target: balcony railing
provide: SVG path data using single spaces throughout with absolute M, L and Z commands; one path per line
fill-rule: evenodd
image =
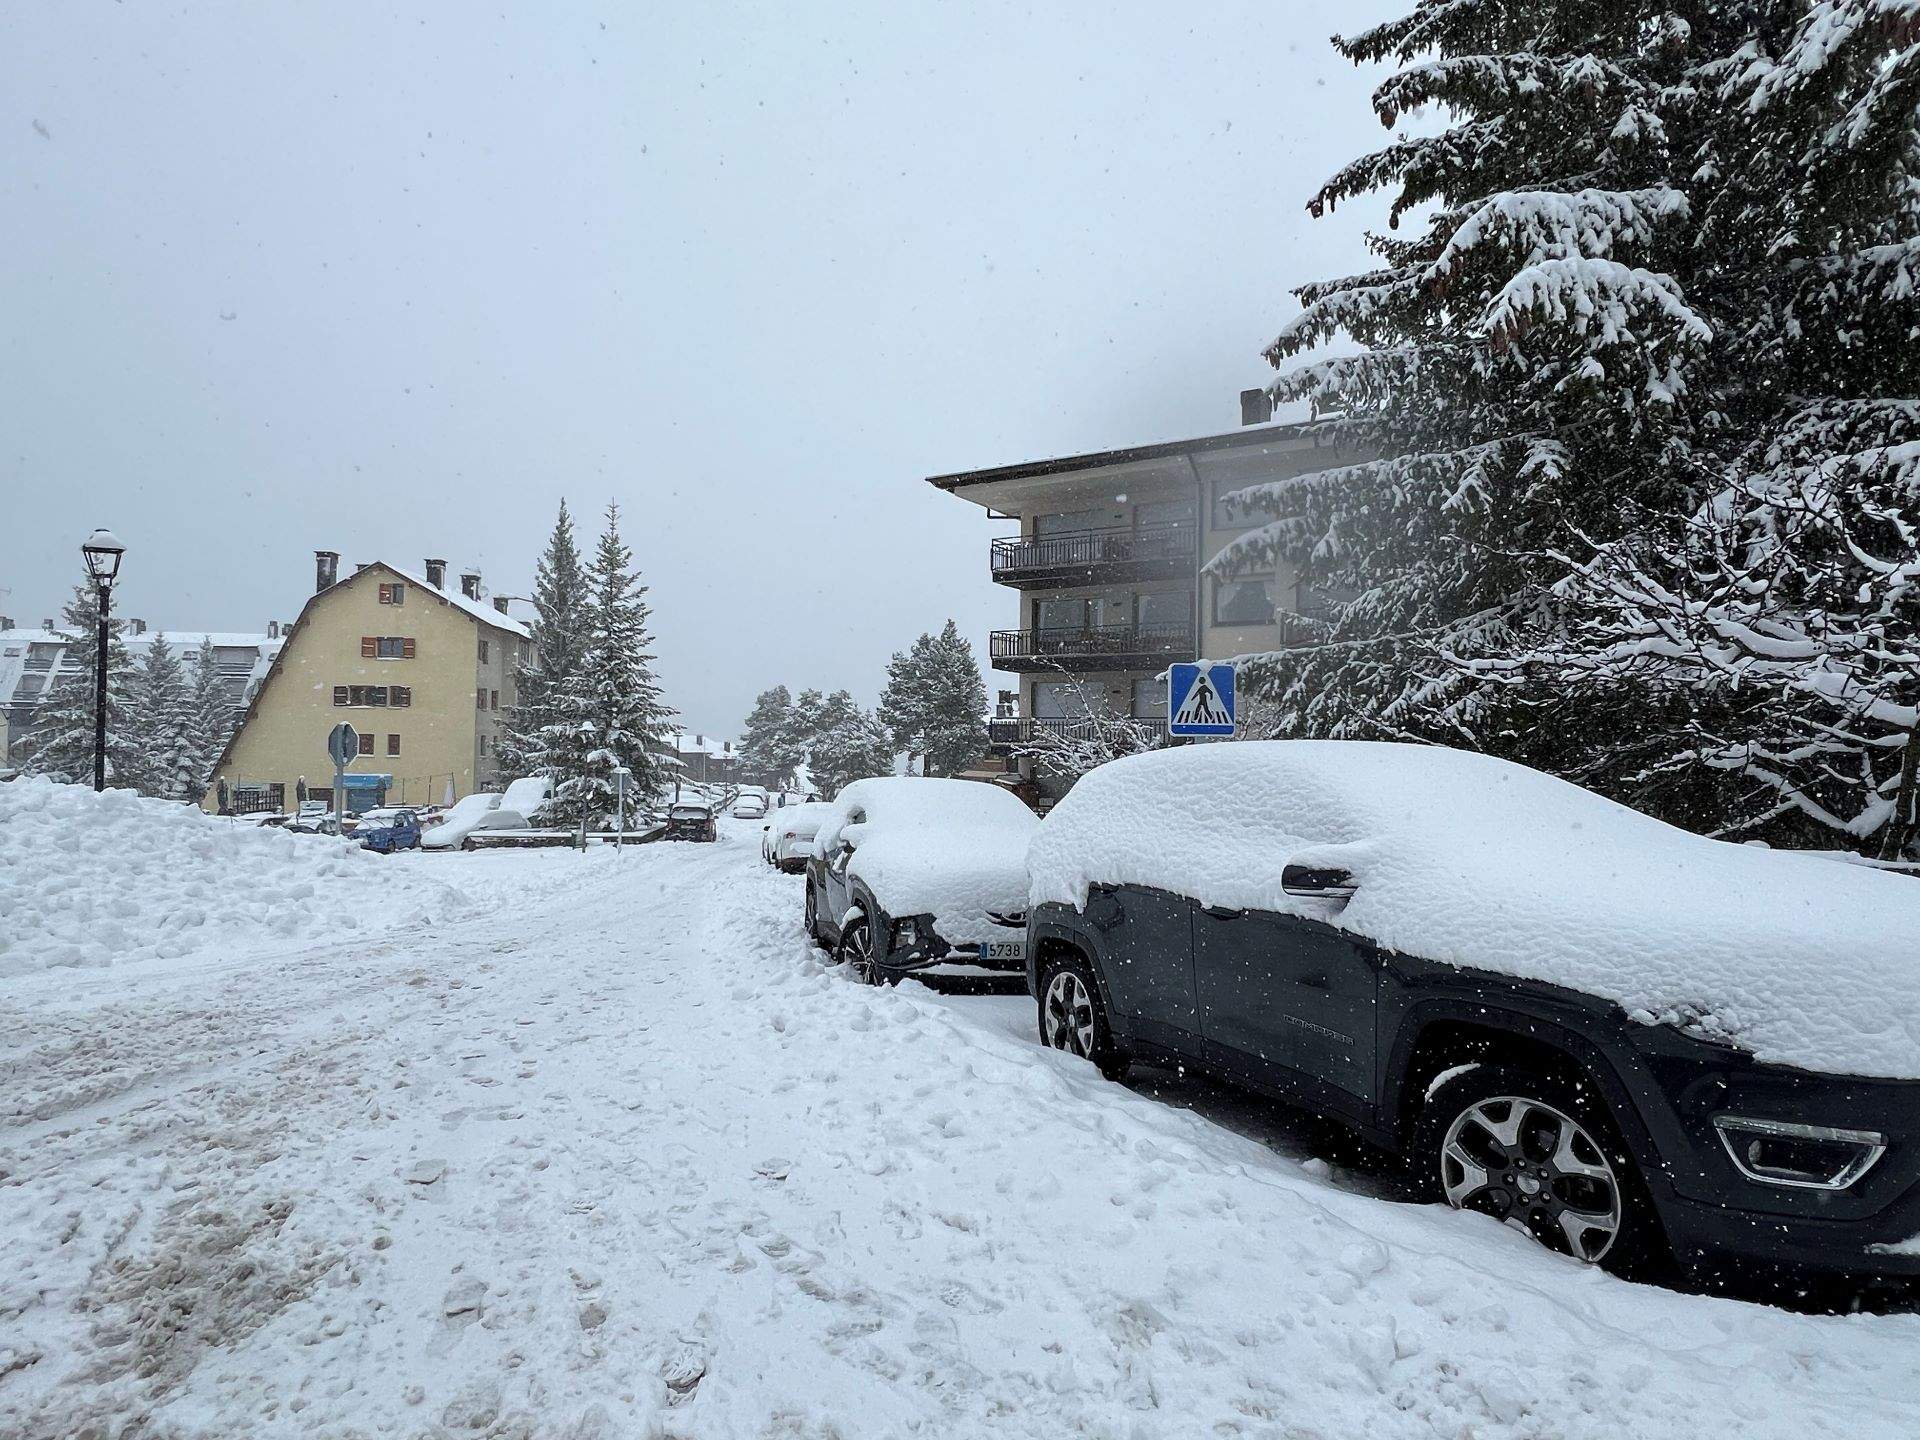
M 1194 643 L 1192 625 L 1186 621 L 1078 627 L 1049 627 L 994 632 L 991 638 L 991 660 L 1007 668 L 1042 668 L 1051 661 L 1118 661 L 1126 657 L 1147 659 L 1191 655 Z
M 1092 721 L 1080 718 L 1036 717 L 993 718 L 989 722 L 989 744 L 998 749 L 1031 742 L 1037 733 L 1050 733 L 1065 738 L 1091 738 L 1097 728 Z M 1167 724 L 1166 717 L 1130 717 L 1132 723 L 1156 730 L 1164 730 Z
M 1044 576 L 1058 571 L 1070 576 L 1125 567 L 1141 569 L 1190 568 L 1195 560 L 1195 529 L 1191 523 L 1169 523 L 1067 532 L 1052 535 L 1010 537 L 993 542 L 990 559 L 992 574 L 997 580 L 1021 576 Z

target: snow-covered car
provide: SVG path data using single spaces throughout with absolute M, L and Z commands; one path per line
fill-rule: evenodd
M 525 825 L 519 816 L 510 814 L 505 817 L 507 826 L 496 825 L 503 799 L 500 794 L 482 792 L 463 797 L 443 813 L 438 824 L 423 832 L 421 842 L 423 849 L 457 849 L 477 829 Z
M 844 788 L 823 815 L 808 856 L 804 922 L 810 935 L 868 984 L 896 983 L 904 974 L 936 965 L 958 963 L 1018 971 L 1026 965 L 1026 850 L 1039 820 L 1024 804 L 1003 789 L 975 781 L 910 777 L 883 777 L 856 781 Z
M 1526 767 L 1441 747 L 1294 740 L 1178 748 L 1116 760 L 1085 775 L 1042 823 L 1031 847 L 1030 977 L 1043 1043 L 1086 1057 L 1114 1076 L 1134 1058 L 1199 1068 L 1326 1113 L 1401 1155 L 1435 1198 L 1500 1219 L 1564 1254 L 1629 1272 L 1674 1258 L 1706 1279 L 1728 1258 L 1874 1275 L 1920 1276 L 1920 884 L 1842 860 L 1701 839 Z
M 353 835 L 363 848 L 384 854 L 421 846 L 422 830 L 415 812 L 410 807 L 369 811 L 362 815 Z
M 743 792 L 736 799 L 731 812 L 734 818 L 745 819 L 764 818 L 768 812 L 768 803 L 766 795 Z
M 287 822 L 284 828 L 293 833 L 338 836 L 343 832 L 330 810 L 316 815 L 300 815 Z
M 666 815 L 664 838 L 670 840 L 686 840 L 698 842 L 712 842 L 717 840 L 718 834 L 713 811 L 703 803 L 682 802 L 671 805 Z
M 805 869 L 815 836 L 830 807 L 823 803 L 785 805 L 772 811 L 763 830 L 762 858 L 785 873 L 797 873 Z

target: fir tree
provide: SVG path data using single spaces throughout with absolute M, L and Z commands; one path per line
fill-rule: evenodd
M 148 795 L 171 799 L 184 798 L 194 766 L 191 699 L 185 671 L 164 634 L 156 632 L 149 642 L 133 679 L 129 722 L 134 743 L 131 748 L 136 771 L 127 777 L 127 784 Z
M 949 618 L 939 635 L 922 634 L 908 650 L 893 655 L 879 708 L 879 717 L 890 730 L 896 747 L 924 757 L 924 773 L 930 776 L 950 776 L 977 760 L 987 751 L 986 691 L 969 642 L 961 636 L 954 621 Z
M 808 765 L 816 790 L 829 799 L 854 780 L 893 774 L 894 749 L 888 728 L 875 714 L 862 710 L 844 690 L 829 697 L 823 709 L 824 724 L 810 746 Z
M 24 769 L 74 783 L 91 783 L 94 772 L 95 742 L 98 608 L 92 582 L 81 582 L 62 612 L 62 635 L 67 643 L 61 666 L 35 714 Z M 132 664 L 122 638 L 123 621 L 109 619 L 106 768 L 108 785 L 123 785 L 140 770 L 131 723 Z
M 631 552 L 620 536 L 618 505 L 608 504 L 606 525 L 587 576 L 586 645 L 576 679 L 557 685 L 551 708 L 553 719 L 543 732 L 550 751 L 574 767 L 556 785 L 555 809 L 573 824 L 584 809 L 590 824 L 612 816 L 616 811 L 614 768 L 623 764 L 632 772 L 626 795 L 629 822 L 662 788 L 667 775 L 666 756 L 671 749 L 673 712 L 662 703 L 651 665 L 648 593 L 634 571 Z
M 797 767 L 805 758 L 804 748 L 796 748 L 790 740 L 792 697 L 785 685 L 778 685 L 759 694 L 742 730 L 739 749 L 744 766 L 768 779 L 768 783 L 782 787 L 789 784 Z
M 181 786 L 177 798 L 197 802 L 204 798 L 219 760 L 235 727 L 235 718 L 219 668 L 217 654 L 210 637 L 204 637 L 188 668 L 188 744 L 180 773 Z
M 504 773 L 516 776 L 547 776 L 556 786 L 577 772 L 578 756 L 573 738 L 556 738 L 564 715 L 572 713 L 577 732 L 580 698 L 562 693 L 579 681 L 588 645 L 587 621 L 588 585 L 568 509 L 563 499 L 552 534 L 536 568 L 533 602 L 537 614 L 531 626 L 531 656 L 516 667 L 516 702 L 507 715 L 500 744 L 500 761 Z

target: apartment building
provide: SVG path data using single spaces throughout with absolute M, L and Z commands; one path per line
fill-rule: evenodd
M 344 720 L 359 732 L 360 757 L 345 772 L 346 804 L 355 811 L 381 804 L 434 804 L 502 786 L 497 750 L 506 712 L 515 702 L 515 666 L 532 655 L 528 626 L 508 614 L 506 597 L 486 598 L 478 571 L 461 574 L 458 590 L 447 588 L 445 560 L 427 559 L 419 572 L 384 561 L 365 563 L 341 578 L 338 552 L 317 551 L 314 589 L 252 700 L 218 767 L 202 808 L 244 811 L 286 808 L 297 799 L 303 780 L 308 798 L 332 801 L 332 769 L 325 748 L 332 727 Z
M 12 753 L 12 746 L 31 735 L 40 705 L 63 672 L 90 670 L 94 640 L 90 635 L 76 645 L 47 618 L 37 629 L 17 627 L 12 617 L 0 616 L 0 764 Z M 143 618 L 129 618 L 122 627 L 121 640 L 133 665 L 140 665 L 155 641 L 163 637 L 183 664 L 190 665 L 205 640 L 212 642 L 225 695 L 236 716 L 243 712 L 251 694 L 264 677 L 282 643 L 283 625 L 270 621 L 265 632 L 213 632 L 152 629 Z
M 1218 659 L 1282 648 L 1310 633 L 1303 621 L 1325 612 L 1329 597 L 1304 587 L 1287 566 L 1225 578 L 1204 575 L 1204 566 L 1229 542 L 1265 520 L 1227 506 L 1225 496 L 1247 487 L 1328 466 L 1330 442 L 1310 425 L 1253 424 L 1224 434 L 929 477 L 929 484 L 1019 524 L 1018 533 L 992 542 L 988 559 L 992 577 L 1018 594 L 1018 625 L 991 635 L 990 664 L 1008 678 L 989 728 L 994 749 L 1003 756 L 1042 728 L 1070 728 L 1094 709 L 1165 725 L 1165 687 L 1158 677 L 1172 661 Z

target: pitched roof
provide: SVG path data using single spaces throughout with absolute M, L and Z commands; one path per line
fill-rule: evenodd
M 530 638 L 530 629 L 525 623 L 501 612 L 488 602 L 471 599 L 459 590 L 432 586 L 423 576 L 388 562 L 376 561 L 367 568 L 385 568 L 416 587 L 438 596 L 476 619 L 522 639 Z M 349 576 L 336 583 L 343 584 L 355 577 Z

